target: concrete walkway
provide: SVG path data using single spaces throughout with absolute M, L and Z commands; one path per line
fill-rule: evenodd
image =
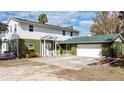
M 29 61 L 33 61 L 40 62 L 53 65 L 59 66 L 63 68 L 76 69 L 81 69 L 83 67 L 87 67 L 88 65 L 87 64 L 91 63 L 96 62 L 96 59 L 87 57 L 83 57 L 71 56 L 52 56 L 50 57 L 33 58 L 30 58 Z

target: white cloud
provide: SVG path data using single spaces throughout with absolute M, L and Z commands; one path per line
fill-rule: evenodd
M 6 24 L 8 22 L 5 20 L 1 22 L 4 23 Z
M 71 19 L 70 22 L 75 22 L 79 21 L 75 18 L 76 19 Z
M 27 12 L 20 12 L 19 11 L 18 16 L 23 17 L 31 15 Z
M 93 21 L 85 20 L 79 22 L 81 26 L 82 25 L 89 25 L 93 24 Z

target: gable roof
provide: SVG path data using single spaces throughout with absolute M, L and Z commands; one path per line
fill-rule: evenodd
M 49 24 L 41 24 L 38 22 L 25 19 L 15 18 L 17 17 L 11 17 L 8 22 L 12 19 L 19 22 L 25 22 L 33 24 L 45 26 L 54 28 L 63 30 L 68 31 L 77 32 L 81 32 L 79 31 L 74 29 L 70 29 L 67 27 L 63 27 Z
M 101 35 L 93 36 L 79 37 L 76 37 L 66 40 L 62 42 L 59 43 L 61 44 L 74 44 L 87 43 L 108 43 L 113 41 L 117 39 L 120 35 L 121 34 L 109 34 L 105 35 Z M 120 38 L 121 38 L 121 37 L 120 36 Z

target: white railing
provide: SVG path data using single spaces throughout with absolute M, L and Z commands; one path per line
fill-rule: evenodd
M 0 53 L 0 59 L 11 58 L 12 58 L 13 54 L 14 53 Z

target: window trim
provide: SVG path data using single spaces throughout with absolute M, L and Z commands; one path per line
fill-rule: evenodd
M 29 32 L 33 32 L 34 30 L 34 26 L 33 25 L 29 25 Z
M 34 44 L 35 43 L 28 43 L 28 49 L 35 49 L 34 48 Z M 30 46 L 32 44 L 33 46 L 32 48 L 30 48 L 29 44 Z

